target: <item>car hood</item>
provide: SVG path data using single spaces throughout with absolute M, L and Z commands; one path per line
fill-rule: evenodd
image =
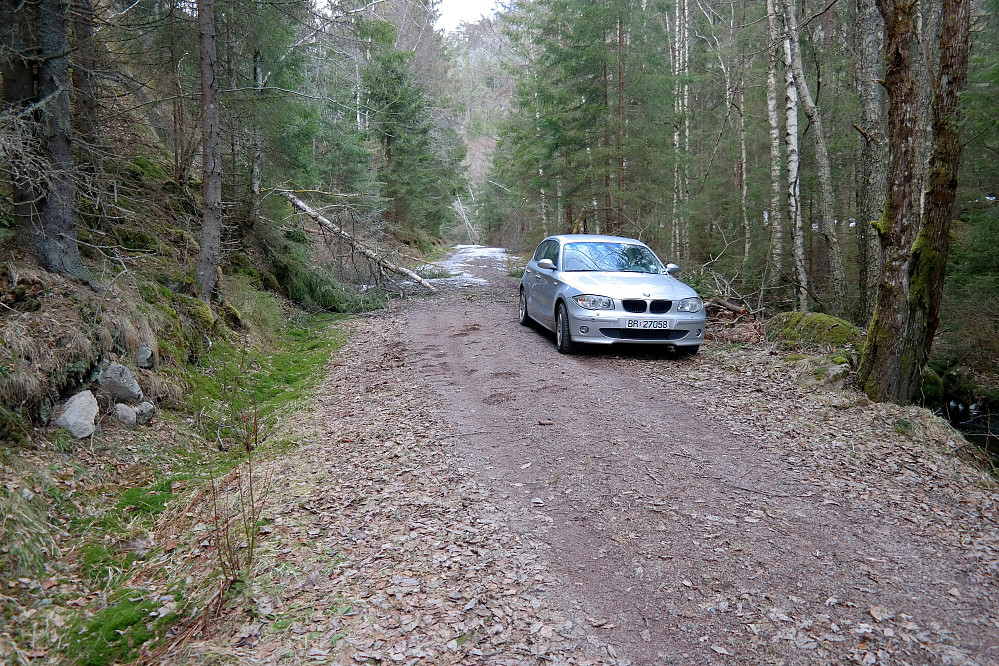
M 660 299 L 676 301 L 685 298 L 697 296 L 696 290 L 668 275 L 618 272 L 561 272 L 560 277 L 563 282 L 581 293 L 598 295 L 618 299 Z

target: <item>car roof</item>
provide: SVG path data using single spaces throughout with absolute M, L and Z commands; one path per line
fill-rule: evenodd
M 544 240 L 555 239 L 562 243 L 583 241 L 610 242 L 636 244 L 645 246 L 647 244 L 635 239 L 610 235 L 586 234 L 562 234 L 550 236 Z

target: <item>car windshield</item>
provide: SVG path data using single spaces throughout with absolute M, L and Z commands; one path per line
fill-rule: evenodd
M 642 273 L 661 273 L 661 265 L 656 256 L 646 247 L 639 245 L 610 242 L 575 242 L 566 244 L 563 255 L 563 271 L 635 272 Z

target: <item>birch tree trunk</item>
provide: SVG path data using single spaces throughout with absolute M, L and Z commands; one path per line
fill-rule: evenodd
M 202 120 L 203 190 L 204 198 L 201 240 L 197 269 L 201 290 L 201 298 L 208 303 L 216 285 L 220 258 L 221 228 L 222 163 L 221 152 L 221 132 L 219 108 L 217 73 L 215 13 L 213 0 L 197 0 L 197 4 L 200 39 L 200 56 L 202 95 Z
M 771 199 L 769 213 L 771 232 L 770 258 L 764 285 L 770 287 L 777 286 L 784 271 L 784 227 L 781 202 L 783 186 L 782 182 L 781 127 L 778 107 L 779 65 L 781 61 L 780 52 L 782 46 L 780 30 L 777 20 L 776 4 L 775 0 L 767 0 L 767 9 L 770 43 L 766 93 L 770 142 L 770 159 Z
M 740 179 L 740 205 L 742 216 L 742 223 L 744 238 L 744 245 L 743 252 L 744 262 L 748 262 L 751 248 L 751 233 L 748 208 L 748 163 L 747 132 L 745 114 L 745 98 L 743 88 L 743 81 L 740 80 L 737 96 L 738 100 L 738 124 L 740 147 L 739 173 Z
M 690 110 L 690 87 L 688 79 L 690 56 L 691 15 L 688 0 L 682 0 L 683 16 L 681 38 L 681 74 L 683 83 L 682 90 L 682 119 L 684 132 L 683 151 L 684 156 L 690 155 L 690 123 L 688 117 Z M 682 172 L 682 201 L 684 205 L 683 222 L 681 226 L 682 248 L 682 255 L 684 259 L 691 259 L 690 223 L 687 213 L 687 206 L 689 199 L 690 184 L 689 165 L 685 160 Z
M 675 34 L 673 46 L 674 102 L 675 122 L 673 136 L 673 144 L 675 159 L 673 181 L 673 227 L 671 241 L 672 254 L 686 259 L 690 258 L 690 244 L 689 223 L 686 217 L 687 193 L 689 189 L 689 177 L 685 160 L 689 152 L 689 125 L 687 118 L 689 107 L 689 84 L 685 83 L 689 59 L 689 41 L 690 25 L 689 8 L 686 0 L 678 0 L 674 24 Z
M 618 17 L 617 24 L 617 44 L 618 48 L 617 77 L 617 91 L 618 95 L 617 106 L 617 197 L 618 201 L 615 226 L 618 233 L 623 229 L 625 217 L 624 201 L 626 162 L 624 153 L 625 131 L 625 108 L 624 53 L 626 37 L 623 18 Z
M 819 185 L 820 231 L 824 239 L 830 263 L 833 298 L 831 309 L 836 316 L 843 317 L 846 307 L 845 273 L 835 220 L 831 164 L 822 122 L 822 116 L 812 97 L 803 68 L 796 13 L 797 13 L 796 0 L 786 0 L 785 17 L 788 35 L 791 45 L 790 59 L 803 111 L 811 123 Z
M 861 132 L 864 143 L 861 153 L 859 181 L 858 210 L 859 298 L 858 319 L 868 324 L 874 309 L 874 300 L 882 261 L 880 244 L 874 229 L 881 217 L 888 185 L 888 174 L 885 168 L 888 158 L 888 149 L 884 123 L 884 107 L 880 83 L 882 62 L 879 39 L 884 29 L 884 21 L 876 5 L 876 0 L 857 0 L 858 20 L 856 28 L 857 42 L 858 94 L 861 110 Z
M 800 198 L 800 163 L 798 113 L 798 93 L 792 63 L 792 53 L 791 40 L 784 34 L 783 39 L 785 74 L 785 139 L 787 163 L 787 188 L 788 216 L 792 226 L 795 278 L 796 310 L 808 311 L 808 277 L 805 248 L 805 233 Z

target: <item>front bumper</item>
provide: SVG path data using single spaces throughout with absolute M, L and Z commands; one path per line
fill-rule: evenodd
M 579 343 L 607 345 L 621 343 L 651 345 L 671 345 L 677 347 L 693 347 L 702 345 L 706 328 L 703 309 L 700 313 L 683 313 L 671 312 L 659 315 L 650 314 L 632 315 L 620 310 L 590 310 L 580 307 L 570 300 L 567 306 L 567 310 L 572 340 Z

